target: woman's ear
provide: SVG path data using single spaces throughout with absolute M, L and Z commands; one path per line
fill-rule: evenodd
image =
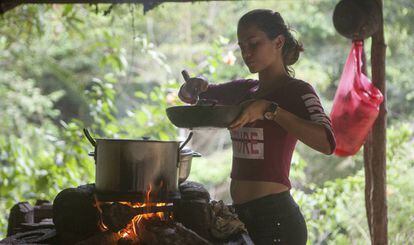
M 285 41 L 285 37 L 281 34 L 277 36 L 273 41 L 275 49 L 277 49 L 278 50 L 283 48 Z

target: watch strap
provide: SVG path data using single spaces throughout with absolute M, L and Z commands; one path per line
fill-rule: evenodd
M 268 107 L 266 111 L 267 112 L 275 113 L 279 105 L 275 102 L 271 102 L 271 103 Z

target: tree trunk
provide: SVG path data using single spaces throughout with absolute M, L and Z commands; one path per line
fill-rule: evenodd
M 387 234 L 387 214 L 386 191 L 386 128 L 387 124 L 386 117 L 387 113 L 386 108 L 386 103 L 385 64 L 385 57 L 386 47 L 384 39 L 383 26 L 382 0 L 376 0 L 380 6 L 381 11 L 380 26 L 378 30 L 372 37 L 371 59 L 372 69 L 371 67 L 372 76 L 372 80 L 375 86 L 381 91 L 384 96 L 384 100 L 380 107 L 379 115 L 374 124 L 371 132 L 368 136 L 364 147 L 365 179 L 365 194 L 368 223 L 371 237 L 371 243 L 375 245 L 379 244 L 384 245 L 388 243 Z

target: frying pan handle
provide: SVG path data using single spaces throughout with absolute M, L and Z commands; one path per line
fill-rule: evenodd
M 179 150 L 180 152 L 191 139 L 193 135 L 193 134 L 192 130 L 187 137 L 187 139 L 183 142 L 179 148 Z
M 209 99 L 202 99 L 198 100 L 198 101 L 196 105 L 203 106 L 210 106 L 214 107 L 218 102 L 217 100 Z
M 190 80 L 190 77 L 187 71 L 185 70 L 184 69 L 181 73 L 186 83 L 187 82 Z

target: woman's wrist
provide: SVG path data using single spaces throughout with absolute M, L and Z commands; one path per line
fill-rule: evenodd
M 278 104 L 274 102 L 271 102 L 268 107 L 264 115 L 264 116 L 267 120 L 271 120 L 274 121 L 276 116 L 278 113 L 279 109 L 280 109 Z

